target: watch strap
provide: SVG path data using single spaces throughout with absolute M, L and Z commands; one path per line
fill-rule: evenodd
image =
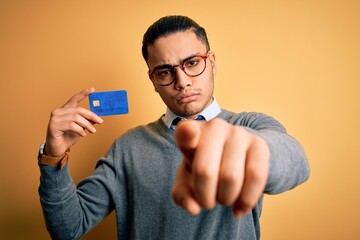
M 56 157 L 49 156 L 44 154 L 44 150 L 45 144 L 41 144 L 40 147 L 38 157 L 38 162 L 41 164 L 51 166 L 58 166 L 59 169 L 61 169 L 65 166 L 68 161 L 69 157 L 69 154 L 70 150 L 67 150 L 63 155 Z

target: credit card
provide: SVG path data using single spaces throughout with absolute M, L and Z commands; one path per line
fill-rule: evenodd
M 90 110 L 96 114 L 100 116 L 105 116 L 123 114 L 127 114 L 128 112 L 128 103 L 127 92 L 124 90 L 113 90 L 115 91 L 94 92 L 88 95 L 89 99 Z

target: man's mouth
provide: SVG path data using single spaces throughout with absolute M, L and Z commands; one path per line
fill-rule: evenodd
M 200 93 L 183 93 L 179 94 L 176 98 L 176 101 L 179 103 L 183 104 L 184 103 L 188 103 L 196 100 L 199 94 Z

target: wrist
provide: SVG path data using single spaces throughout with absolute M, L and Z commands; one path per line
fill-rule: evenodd
M 62 150 L 58 151 L 57 148 L 49 147 L 50 145 L 51 147 L 51 144 L 47 144 L 46 141 L 43 145 L 42 143 L 43 147 L 42 154 L 47 156 L 55 158 L 62 157 L 65 153 L 69 151 L 70 150 Z M 54 150 L 55 148 L 55 152 Z M 40 147 L 41 149 L 41 146 Z
M 62 155 L 56 156 L 48 155 L 48 153 L 46 150 L 46 144 L 41 144 L 39 149 L 38 158 L 38 162 L 41 164 L 51 166 L 57 166 L 61 169 L 63 168 L 68 161 L 70 149 L 69 149 L 64 153 Z

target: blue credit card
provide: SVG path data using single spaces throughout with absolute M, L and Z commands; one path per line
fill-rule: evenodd
M 89 100 L 90 110 L 96 114 L 100 116 L 105 116 L 121 114 L 127 114 L 128 112 L 128 103 L 127 92 L 124 90 L 113 90 L 115 91 L 94 92 L 90 94 L 89 95 Z

